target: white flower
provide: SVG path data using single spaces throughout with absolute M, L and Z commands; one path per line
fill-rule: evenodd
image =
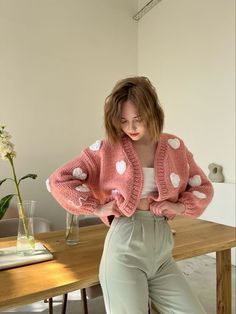
M 9 142 L 10 143 L 8 143 L 4 145 L 5 144 L 0 144 L 0 152 L 2 156 L 2 159 L 6 159 L 6 155 L 9 154 L 11 155 L 14 151 L 13 148 L 14 150 L 14 146 L 13 144 Z
M 9 140 L 11 137 L 9 133 L 4 130 L 5 128 L 6 127 L 2 126 L 0 128 L 0 153 L 1 157 L 3 160 L 7 159 L 7 155 L 10 155 L 13 159 L 16 155 L 16 153 L 14 150 L 14 145 Z
M 2 185 L 5 181 L 10 180 L 14 182 L 16 193 L 7 195 L 1 199 L 0 200 L 0 219 L 2 218 L 9 206 L 11 199 L 15 196 L 17 196 L 18 202 L 20 207 L 19 208 L 19 214 L 21 218 L 22 216 L 23 222 L 24 234 L 28 239 L 29 241 L 29 232 L 28 225 L 26 219 L 26 212 L 23 203 L 23 201 L 20 190 L 20 184 L 22 180 L 29 178 L 36 179 L 37 175 L 35 174 L 30 173 L 18 179 L 16 173 L 13 159 L 16 155 L 16 152 L 14 150 L 14 145 L 9 140 L 11 137 L 9 133 L 5 131 L 5 126 L 1 125 L 0 128 L 0 156 L 1 158 L 9 161 L 11 167 L 12 173 L 12 178 L 6 177 L 8 178 L 0 178 L 0 185 Z
M 8 140 L 12 137 L 11 136 L 8 132 L 4 130 L 5 128 L 5 126 L 0 126 L 0 138 Z

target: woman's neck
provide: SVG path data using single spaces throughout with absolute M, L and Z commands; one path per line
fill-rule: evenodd
M 142 166 L 142 167 L 146 167 L 151 168 L 149 167 L 154 167 L 154 158 L 158 143 L 150 140 L 132 141 L 132 145 L 137 154 L 139 159 Z

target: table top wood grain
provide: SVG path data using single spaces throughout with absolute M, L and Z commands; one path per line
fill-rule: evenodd
M 80 228 L 80 241 L 78 245 L 70 246 L 65 244 L 65 230 L 44 233 L 36 235 L 36 239 L 45 245 L 54 254 L 54 260 L 0 271 L 0 310 L 12 308 L 42 300 L 68 292 L 87 287 L 92 286 L 98 283 L 98 275 L 99 265 L 103 249 L 104 241 L 109 228 L 103 224 Z M 173 255 L 176 260 L 180 260 L 213 252 L 221 251 L 232 248 L 236 245 L 236 235 L 235 228 L 203 220 L 184 217 L 178 217 L 170 222 L 171 228 L 176 230 L 174 251 L 173 249 Z M 15 245 L 15 238 L 0 238 L 0 248 Z

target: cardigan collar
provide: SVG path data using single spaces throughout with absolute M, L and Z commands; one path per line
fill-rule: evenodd
M 135 202 L 141 194 L 143 187 L 143 175 L 142 166 L 139 159 L 137 154 L 133 146 L 130 138 L 126 135 L 124 135 L 121 140 L 124 151 L 132 165 L 133 169 L 134 183 L 134 187 L 132 191 L 131 199 Z M 154 163 L 155 174 L 155 178 L 159 193 L 160 197 L 160 200 L 168 195 L 168 189 L 165 178 L 164 163 L 166 157 L 167 145 L 167 137 L 165 133 L 161 133 L 160 140 L 159 140 L 155 154 Z

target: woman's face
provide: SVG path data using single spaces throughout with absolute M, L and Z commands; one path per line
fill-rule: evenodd
M 148 135 L 147 129 L 144 122 L 138 112 L 136 107 L 134 103 L 128 100 L 122 104 L 121 116 L 121 120 L 120 124 L 121 126 L 121 130 L 127 135 L 134 141 L 138 141 L 147 137 Z

